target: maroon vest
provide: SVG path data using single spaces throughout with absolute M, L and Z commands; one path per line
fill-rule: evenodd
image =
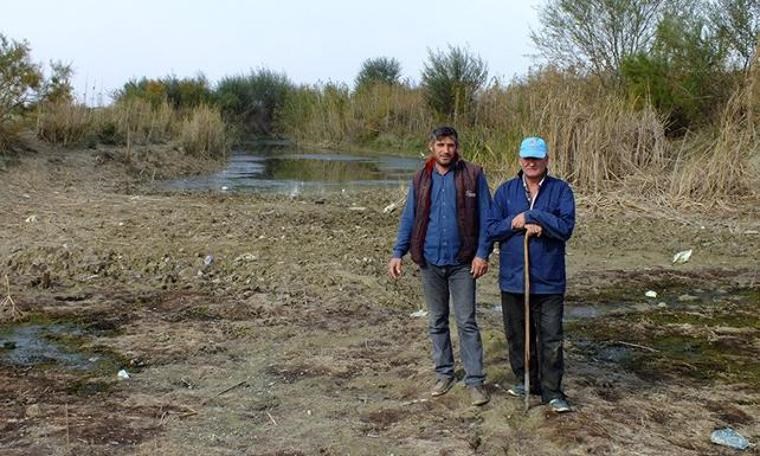
M 457 216 L 461 243 L 457 256 L 458 261 L 463 264 L 472 261 L 477 251 L 479 230 L 478 209 L 478 198 L 483 196 L 477 194 L 478 184 L 478 178 L 482 171 L 481 167 L 460 159 L 454 163 L 453 168 L 456 191 Z M 425 266 L 424 251 L 424 244 L 430 216 L 431 200 L 432 174 L 434 166 L 426 166 L 416 173 L 413 179 L 415 206 L 414 222 L 411 238 L 410 252 L 412 260 L 420 266 Z

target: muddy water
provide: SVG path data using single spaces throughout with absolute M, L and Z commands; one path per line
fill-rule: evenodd
M 68 347 L 61 341 L 71 337 L 78 337 L 82 335 L 82 331 L 74 326 L 55 324 L 46 325 L 30 324 L 5 329 L 0 331 L 0 362 L 20 366 L 31 366 L 43 364 L 53 364 L 72 369 L 88 370 L 94 367 L 101 358 L 97 356 L 91 356 Z
M 211 175 L 197 176 L 167 182 L 166 187 L 170 189 L 183 190 L 252 191 L 266 191 L 291 194 L 338 191 L 378 187 L 395 187 L 407 183 L 416 169 L 420 166 L 420 159 L 385 155 L 364 155 L 340 153 L 331 151 L 307 152 L 291 146 L 262 146 L 246 150 L 239 150 L 232 154 L 225 168 Z

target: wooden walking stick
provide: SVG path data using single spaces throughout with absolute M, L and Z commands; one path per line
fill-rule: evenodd
M 529 408 L 530 384 L 530 300 L 529 296 L 530 290 L 529 250 L 528 252 L 529 240 L 529 236 L 526 230 L 524 241 L 524 280 L 525 284 L 524 289 L 524 317 L 525 321 L 524 326 L 525 339 L 524 346 L 524 376 L 525 398 L 525 413 Z

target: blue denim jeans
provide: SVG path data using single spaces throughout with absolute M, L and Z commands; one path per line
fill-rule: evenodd
M 486 377 L 483 370 L 483 353 L 481 337 L 476 319 L 476 290 L 475 281 L 470 273 L 470 264 L 451 266 L 437 266 L 429 264 L 421 268 L 423 290 L 429 314 L 429 334 L 431 339 L 433 360 L 438 378 L 449 378 L 454 376 L 454 361 L 449 327 L 450 301 L 455 315 L 460 345 L 460 355 L 465 371 L 465 385 L 481 385 Z

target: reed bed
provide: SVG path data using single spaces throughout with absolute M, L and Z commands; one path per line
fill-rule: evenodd
M 162 143 L 177 142 L 190 154 L 211 157 L 225 155 L 229 148 L 229 135 L 218 109 L 206 105 L 202 105 L 191 109 L 178 110 L 170 106 L 167 102 L 155 103 L 136 98 L 123 100 L 105 108 L 90 108 L 84 105 L 67 102 L 47 103 L 39 106 L 37 113 L 36 133 L 39 138 L 56 145 L 64 147 L 79 147 L 100 143 L 126 146 L 128 152 L 133 146 Z

